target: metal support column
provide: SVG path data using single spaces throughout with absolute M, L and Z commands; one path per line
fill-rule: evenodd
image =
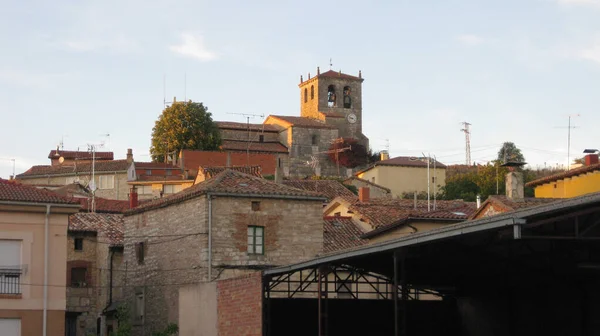
M 269 285 L 272 279 L 268 278 L 269 279 L 263 279 L 264 283 L 263 284 L 263 336 L 271 336 L 271 305 L 270 290 Z
M 407 284 L 406 267 L 405 254 L 403 253 L 400 259 L 401 267 L 401 271 L 400 273 L 401 279 L 400 283 L 401 287 L 401 302 L 402 322 L 401 331 L 402 329 L 401 336 L 407 336 L 408 334 L 407 327 L 408 329 L 408 317 L 407 310 L 409 295 L 409 289 Z
M 327 266 L 320 266 L 317 271 L 318 295 L 318 313 L 319 321 L 318 319 L 319 336 L 327 336 L 328 332 L 328 309 L 327 305 L 328 293 L 328 282 L 327 278 L 328 274 L 328 270 Z M 322 287 L 325 286 L 325 288 Z
M 393 252 L 393 287 L 392 294 L 393 292 L 394 312 L 394 336 L 400 336 L 400 331 L 398 317 L 399 314 L 398 309 L 398 261 L 397 252 Z

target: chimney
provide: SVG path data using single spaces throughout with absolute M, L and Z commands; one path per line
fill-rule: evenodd
M 137 207 L 138 205 L 138 197 L 137 190 L 135 186 L 133 186 L 130 190 L 129 199 L 130 203 L 130 207 L 131 209 Z
M 505 184 L 506 188 L 506 197 L 510 199 L 524 199 L 524 181 L 522 172 L 514 171 L 510 171 L 506 176 L 506 180 Z
M 380 157 L 381 161 L 388 160 L 389 158 L 389 152 L 386 150 L 384 150 L 380 152 Z
M 589 166 L 594 164 L 598 164 L 599 163 L 599 159 L 598 154 L 589 154 L 584 157 L 585 159 L 585 166 Z
M 227 151 L 229 152 L 226 152 L 226 167 L 231 167 L 231 152 Z
M 128 148 L 127 151 L 126 159 L 128 163 L 132 163 L 133 161 L 133 156 L 132 149 L 130 148 Z
M 476 200 L 477 208 L 478 210 L 481 206 L 481 196 L 479 195 L 477 195 Z
M 276 158 L 276 162 L 275 175 L 274 182 L 277 183 L 281 184 L 283 180 L 283 175 L 281 159 L 280 157 Z
M 359 187 L 358 193 L 359 201 L 362 203 L 368 203 L 370 199 L 370 191 L 369 187 Z

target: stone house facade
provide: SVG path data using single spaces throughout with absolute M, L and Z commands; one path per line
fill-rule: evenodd
M 323 243 L 322 205 L 325 198 L 319 194 L 289 187 L 233 170 L 226 170 L 213 178 L 199 183 L 177 194 L 143 204 L 125 213 L 125 262 L 129 267 L 124 280 L 130 290 L 128 296 L 135 322 L 134 333 L 138 334 L 159 331 L 169 323 L 179 323 L 179 290 L 183 287 L 237 276 L 276 265 L 282 265 L 309 259 L 322 252 Z

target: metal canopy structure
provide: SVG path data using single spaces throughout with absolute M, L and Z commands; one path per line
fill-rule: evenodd
M 372 299 L 394 303 L 384 309 L 393 309 L 393 335 L 426 335 L 411 321 L 411 302 L 427 294 L 454 302 L 461 321 L 459 334 L 488 335 L 475 321 L 487 320 L 488 324 L 506 328 L 506 333 L 494 331 L 495 335 L 521 335 L 520 331 L 532 333 L 586 335 L 600 332 L 600 328 L 584 318 L 574 317 L 574 310 L 565 314 L 562 309 L 577 300 L 578 315 L 587 316 L 593 311 L 600 311 L 600 302 L 585 298 L 600 296 L 595 284 L 600 277 L 600 194 L 592 194 L 433 230 L 374 245 L 322 256 L 305 262 L 264 271 L 264 334 L 270 336 L 275 322 L 270 303 L 279 299 L 311 298 L 317 302 L 318 335 L 338 335 L 336 325 L 328 322 L 328 317 L 333 314 L 331 302 L 340 298 L 339 293 L 344 292 L 343 300 L 360 300 L 366 296 Z M 483 311 L 495 311 L 496 306 L 506 307 L 486 317 L 477 316 Z M 530 309 L 535 311 L 527 321 L 518 312 Z M 466 302 L 477 302 L 478 309 L 470 311 L 464 307 Z M 556 300 L 555 305 L 543 304 L 549 298 Z M 550 317 L 551 321 L 545 324 L 538 321 Z M 551 317 L 564 314 L 561 319 Z

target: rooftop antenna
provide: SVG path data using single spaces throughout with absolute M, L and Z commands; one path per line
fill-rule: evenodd
M 332 58 L 330 58 L 329 63 L 329 70 L 332 70 L 332 66 L 333 66 L 332 62 Z
M 97 148 L 101 148 L 104 147 L 104 142 L 99 143 L 101 144 L 87 144 L 88 148 L 88 153 L 89 151 L 92 155 L 92 163 L 91 167 L 92 171 L 92 176 L 91 181 L 89 185 L 89 187 L 92 192 L 92 201 L 91 212 L 95 212 L 95 194 L 97 187 L 96 189 L 95 176 L 95 156 Z
M 570 170 L 570 164 L 571 166 L 570 159 L 570 154 L 571 134 L 571 129 L 579 128 L 579 126 L 571 126 L 571 119 L 575 117 L 579 117 L 582 115 L 578 114 L 570 114 L 572 115 L 568 115 L 568 127 L 567 125 L 568 131 L 568 142 L 567 159 L 567 163 L 566 170 Z M 563 127 L 556 127 L 559 128 L 565 128 Z
M 251 132 L 250 128 L 249 123 L 250 118 L 261 117 L 259 118 L 264 118 L 264 114 L 260 114 L 238 113 L 228 113 L 226 114 L 236 115 L 240 115 L 244 117 L 246 117 L 247 121 L 248 139 L 247 137 L 247 165 L 250 166 L 249 154 L 249 150 L 251 142 Z
M 465 122 L 460 123 L 464 126 L 463 127 L 460 131 L 465 133 L 465 155 L 466 153 L 465 162 L 468 167 L 471 163 L 471 159 L 470 138 L 470 129 L 469 127 L 471 124 L 465 121 Z

